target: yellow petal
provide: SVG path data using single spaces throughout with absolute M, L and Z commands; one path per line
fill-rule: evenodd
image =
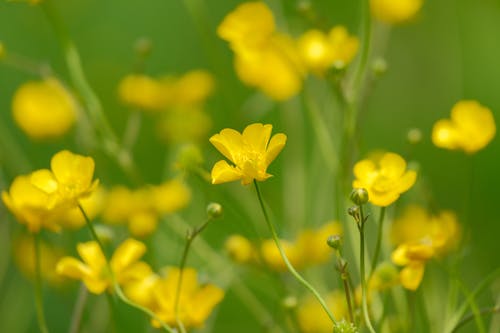
M 287 140 L 287 136 L 283 133 L 279 133 L 274 135 L 271 139 L 267 148 L 266 155 L 266 164 L 268 165 L 272 162 L 285 146 Z
M 380 168 L 381 169 L 380 173 L 384 176 L 390 179 L 394 179 L 398 178 L 403 175 L 406 169 L 406 162 L 400 155 L 393 153 L 385 153 L 379 162 Z
M 244 130 L 242 134 L 242 139 L 244 143 L 249 146 L 254 150 L 258 152 L 263 152 L 265 151 L 271 135 L 272 129 L 272 125 L 268 124 L 264 125 L 260 123 L 255 123 L 247 126 Z
M 231 129 L 223 129 L 220 133 L 212 136 L 209 140 L 216 148 L 220 152 L 229 160 L 236 164 L 235 158 L 241 150 L 242 146 L 242 141 L 241 134 L 235 130 Z
M 370 160 L 366 159 L 358 162 L 354 165 L 353 171 L 354 175 L 357 179 L 365 181 L 368 180 L 372 179 L 374 174 L 377 173 L 375 163 Z M 353 183 L 353 187 L 358 187 L 354 185 Z
M 83 281 L 89 291 L 95 294 L 100 294 L 105 291 L 108 286 L 110 286 L 110 281 L 103 279 L 97 278 L 94 276 L 88 278 L 84 278 Z
M 83 260 L 92 270 L 96 272 L 100 272 L 106 265 L 106 260 L 97 242 L 95 241 L 88 241 L 90 242 L 80 243 L 77 246 L 77 251 Z
M 113 272 L 119 272 L 136 261 L 143 256 L 146 251 L 146 246 L 142 243 L 134 239 L 130 238 L 122 243 L 115 251 L 110 262 Z
M 438 147 L 448 149 L 458 149 L 459 145 L 458 135 L 454 125 L 449 119 L 443 119 L 436 122 L 433 127 L 432 136 L 432 142 Z
M 209 284 L 199 289 L 196 293 L 192 298 L 190 303 L 194 305 L 189 308 L 190 312 L 189 315 L 193 322 L 193 326 L 200 326 L 208 317 L 212 311 L 213 308 L 223 299 L 224 295 L 224 291 L 218 287 L 214 285 Z
M 63 150 L 53 156 L 51 160 L 51 169 L 58 182 L 69 185 L 78 185 L 81 187 L 91 187 L 95 164 L 92 158 L 74 154 L 67 150 Z
M 415 184 L 417 175 L 415 171 L 411 170 L 405 173 L 398 181 L 396 191 L 400 192 L 401 193 L 406 191 L 412 187 Z
M 404 288 L 415 291 L 419 286 L 423 278 L 425 267 L 424 263 L 418 262 L 414 262 L 416 263 L 412 263 L 405 267 L 403 269 L 400 273 L 400 277 L 401 283 Z
M 92 274 L 92 270 L 86 265 L 80 261 L 72 257 L 64 257 L 57 263 L 56 270 L 57 273 L 71 278 L 76 279 L 82 280 L 83 278 L 88 276 Z
M 221 160 L 215 164 L 211 172 L 212 184 L 219 184 L 233 181 L 238 180 L 242 178 L 242 173 L 236 168 L 229 165 L 225 160 Z
M 33 172 L 30 177 L 31 183 L 35 186 L 48 194 L 55 193 L 58 189 L 58 184 L 53 174 L 50 170 L 46 169 L 42 169 Z
M 399 246 L 392 252 L 391 257 L 392 262 L 396 264 L 397 265 L 403 266 L 408 264 L 410 260 L 407 256 L 408 245 L 406 244 L 402 244 Z

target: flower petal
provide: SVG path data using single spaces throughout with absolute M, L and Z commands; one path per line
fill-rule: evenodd
M 400 273 L 400 278 L 402 286 L 405 288 L 413 291 L 417 289 L 421 282 L 424 274 L 425 267 L 424 263 L 420 262 L 413 262 L 404 268 Z
M 385 153 L 379 162 L 380 168 L 380 173 L 384 176 L 390 179 L 394 179 L 398 178 L 402 176 L 406 169 L 406 162 L 400 155 L 393 153 Z
M 221 160 L 215 164 L 211 172 L 212 184 L 219 184 L 233 181 L 241 179 L 242 175 L 241 171 L 236 168 L 229 165 L 225 160 Z
M 268 124 L 264 125 L 260 123 L 255 123 L 247 126 L 244 130 L 242 134 L 242 138 L 243 142 L 254 150 L 258 152 L 264 153 L 270 138 L 272 130 L 272 125 Z
M 408 190 L 415 184 L 417 176 L 417 173 L 413 170 L 409 170 L 399 179 L 396 190 L 400 193 L 404 192 Z
M 77 251 L 83 260 L 92 270 L 96 272 L 100 272 L 106 265 L 106 259 L 99 246 L 96 241 L 88 241 L 90 242 L 80 243 L 77 246 Z
M 93 176 L 95 164 L 92 158 L 71 153 L 71 151 L 63 150 L 53 156 L 51 160 L 51 169 L 57 181 L 63 184 L 77 184 L 83 187 L 90 187 Z
M 80 261 L 72 257 L 65 257 L 58 261 L 56 268 L 56 272 L 61 275 L 75 279 L 81 280 L 85 277 L 92 275 L 92 270 L 86 265 Z
M 267 148 L 266 157 L 266 164 L 268 165 L 272 162 L 285 146 L 287 140 L 287 136 L 283 133 L 279 133 L 274 135 L 271 139 Z
M 212 284 L 208 284 L 198 290 L 195 295 L 191 298 L 190 302 L 193 306 L 189 307 L 189 316 L 192 322 L 192 326 L 199 326 L 203 324 L 203 323 L 211 313 L 213 308 L 223 299 L 224 295 L 224 291 L 220 288 Z
M 237 165 L 237 161 L 235 159 L 242 147 L 242 138 L 240 133 L 233 129 L 226 128 L 228 129 L 224 129 L 218 134 L 213 135 L 209 140 L 215 147 L 218 151 L 222 153 L 225 157 Z
M 137 261 L 141 257 L 143 256 L 146 251 L 146 246 L 141 242 L 131 238 L 129 238 L 122 243 L 115 251 L 111 259 L 110 264 L 113 271 L 116 274 Z

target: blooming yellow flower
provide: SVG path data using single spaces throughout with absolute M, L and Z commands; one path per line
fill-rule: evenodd
M 143 276 L 143 277 L 133 281 L 128 282 L 124 285 L 123 290 L 126 296 L 135 303 L 150 309 L 154 309 L 156 304 L 155 295 L 154 295 L 157 284 L 160 280 L 160 278 L 157 274 L 148 272 L 150 273 Z
M 108 269 L 105 257 L 96 241 L 77 244 L 77 250 L 83 262 L 71 257 L 64 257 L 58 263 L 56 269 L 58 273 L 71 278 L 83 281 L 89 291 L 95 294 L 99 294 L 113 287 L 113 278 Z M 122 285 L 138 280 L 152 273 L 150 267 L 145 263 L 137 260 L 146 252 L 146 246 L 142 243 L 133 239 L 127 239 L 117 248 L 112 257 L 109 264 L 117 284 Z
M 356 178 L 351 185 L 355 188 L 364 188 L 368 191 L 369 197 L 369 201 L 375 205 L 384 207 L 389 205 L 398 199 L 401 194 L 411 188 L 414 184 L 416 180 L 416 172 L 412 170 L 406 170 L 406 161 L 400 156 L 394 153 L 386 153 L 381 156 L 378 156 L 373 159 L 367 159 L 357 162 L 354 167 L 354 174 Z
M 320 74 L 333 66 L 339 68 L 343 68 L 349 64 L 355 56 L 358 49 L 359 43 L 358 39 L 349 35 L 346 28 L 342 26 L 336 26 L 330 30 L 328 35 L 321 31 L 315 29 L 307 31 L 299 37 L 297 44 L 300 55 L 306 67 L 313 72 Z
M 204 70 L 192 70 L 173 80 L 171 84 L 172 91 L 172 99 L 171 103 L 175 106 L 196 106 L 201 104 L 211 95 L 212 95 L 215 88 L 215 82 L 213 76 L 208 72 Z
M 319 303 L 314 297 L 308 296 L 300 302 L 297 311 L 297 320 L 302 332 L 305 333 L 332 333 L 332 322 Z M 327 294 L 325 298 L 325 302 L 337 320 L 341 320 L 343 318 L 347 318 L 347 303 L 345 297 L 345 295 L 342 291 L 336 290 Z
M 493 138 L 496 132 L 496 125 L 491 110 L 476 101 L 470 100 L 464 100 L 455 104 L 451 111 L 451 119 L 443 119 L 436 122 L 433 128 L 432 137 L 433 142 L 437 147 L 453 150 L 462 150 L 469 154 L 475 153 L 485 147 Z
M 296 242 L 295 242 L 299 252 L 303 258 L 302 261 L 306 266 L 321 264 L 327 262 L 330 258 L 333 250 L 328 246 L 327 242 L 328 236 L 337 235 L 341 236 L 343 232 L 341 224 L 335 221 L 331 222 L 327 223 L 317 229 L 306 229 L 301 231 L 298 235 Z
M 211 172 L 213 184 L 218 184 L 238 180 L 245 185 L 250 183 L 254 180 L 263 181 L 273 176 L 267 173 L 267 168 L 270 164 L 282 150 L 286 142 L 287 136 L 281 133 L 276 134 L 271 138 L 272 125 L 268 124 L 264 125 L 259 123 L 249 125 L 245 128 L 242 134 L 232 129 L 224 129 L 218 134 L 213 135 L 209 141 L 227 158 L 235 165 L 233 166 L 229 165 L 224 159 L 215 164 Z
M 252 243 L 246 238 L 240 235 L 234 235 L 230 236 L 225 242 L 224 247 L 226 251 L 234 262 L 242 264 L 245 263 L 249 263 L 255 260 L 256 251 Z
M 141 110 L 148 111 L 156 111 L 163 110 L 169 102 L 171 97 L 168 91 L 164 87 L 161 81 L 146 75 L 138 74 L 131 74 L 123 78 L 120 82 L 118 88 L 118 96 L 123 103 L 133 107 L 137 107 Z
M 411 20 L 419 11 L 423 4 L 423 0 L 370 0 L 370 4 L 372 13 L 374 17 L 383 22 L 389 24 L 399 24 Z
M 104 207 L 106 192 L 100 185 L 90 195 L 79 200 L 80 204 L 84 210 L 88 218 L 91 220 L 95 219 L 100 213 Z M 64 228 L 73 229 L 78 229 L 85 225 L 86 221 L 79 208 L 77 207 L 71 207 L 67 209 L 63 209 L 59 215 L 56 219 L 60 225 Z
M 57 79 L 52 77 L 39 81 L 35 81 L 27 82 L 17 89 L 13 98 L 12 105 L 12 113 L 16 123 L 26 135 L 33 139 L 45 139 L 56 138 L 61 136 L 68 132 L 76 120 L 76 106 L 73 98 L 70 94 Z
M 197 272 L 192 268 L 184 268 L 182 276 L 182 286 L 178 297 L 179 301 L 178 306 L 180 320 L 186 329 L 192 328 L 201 327 L 217 304 L 224 298 L 224 291 L 218 287 L 212 284 L 199 285 L 197 277 Z M 178 268 L 170 267 L 167 271 L 166 277 L 161 279 L 156 285 L 154 292 L 156 300 L 156 305 L 154 309 L 155 314 L 163 321 L 172 326 L 177 326 L 175 308 L 175 303 L 177 292 L 177 288 L 180 271 Z M 159 327 L 158 323 L 153 320 L 153 325 Z
M 417 242 L 400 244 L 392 253 L 391 258 L 396 265 L 405 266 L 400 273 L 400 281 L 403 287 L 410 290 L 416 290 L 420 284 L 423 278 L 425 267 L 425 263 L 434 256 L 435 252 L 435 251 L 430 241 L 424 240 Z

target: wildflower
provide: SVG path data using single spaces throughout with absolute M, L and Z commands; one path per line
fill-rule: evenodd
M 218 134 L 213 135 L 209 141 L 227 158 L 235 165 L 233 166 L 229 165 L 224 159 L 215 164 L 211 172 L 213 185 L 242 179 L 241 183 L 245 185 L 250 183 L 254 180 L 263 181 L 273 176 L 267 173 L 267 168 L 283 148 L 286 142 L 287 136 L 281 133 L 276 134 L 271 138 L 272 125 L 269 124 L 265 125 L 259 123 L 255 123 L 246 127 L 242 134 L 232 129 L 224 129 Z
M 182 276 L 182 286 L 178 296 L 178 317 L 186 329 L 201 327 L 217 304 L 221 301 L 224 296 L 224 291 L 218 287 L 212 284 L 199 285 L 197 277 L 197 272 L 192 268 L 184 268 Z M 156 300 L 156 305 L 154 311 L 159 318 L 166 323 L 172 326 L 177 326 L 175 308 L 175 304 L 177 292 L 178 280 L 180 276 L 180 270 L 171 266 L 167 271 L 166 277 L 161 279 L 156 285 L 154 293 Z M 152 324 L 157 328 L 159 323 L 153 320 Z
M 321 306 L 316 299 L 311 296 L 308 296 L 300 302 L 297 311 L 297 320 L 302 332 L 307 333 L 332 333 L 332 322 L 325 312 L 323 311 Z M 327 293 L 325 301 L 328 307 L 335 316 L 336 320 L 341 320 L 343 318 L 347 318 L 347 304 L 344 293 L 338 290 Z
M 342 236 L 342 227 L 340 223 L 336 221 L 332 221 L 323 225 L 317 229 L 306 229 L 299 232 L 296 242 L 298 251 L 302 255 L 304 264 L 308 266 L 321 264 L 327 262 L 331 256 L 332 252 L 331 248 L 327 245 L 327 238 L 332 235 Z
M 276 100 L 285 100 L 293 96 L 301 89 L 303 72 L 301 61 L 295 43 L 289 36 L 276 32 L 274 18 L 270 9 L 262 2 L 248 2 L 240 5 L 231 13 L 226 16 L 218 28 L 218 35 L 229 43 L 235 54 L 235 67 L 238 77 L 246 84 L 260 89 L 267 95 Z
M 301 35 L 296 43 L 302 59 L 306 67 L 313 72 L 321 74 L 326 70 L 334 66 L 337 68 L 343 68 L 351 62 L 355 55 L 358 49 L 359 43 L 358 39 L 349 35 L 345 27 L 341 26 L 336 26 L 330 30 L 328 35 L 319 30 L 310 30 Z
M 39 232 L 41 228 L 46 228 L 53 231 L 58 231 L 60 227 L 55 220 L 55 209 L 58 203 L 58 198 L 55 189 L 50 187 L 39 186 L 32 181 L 33 174 L 28 175 L 22 175 L 15 178 L 10 187 L 8 192 L 2 191 L 2 199 L 7 208 L 13 213 L 16 218 L 21 224 L 25 224 L 30 232 L 35 233 Z M 37 173 L 34 172 L 35 178 Z
M 174 107 L 169 109 L 161 115 L 159 122 L 157 124 L 157 136 L 167 143 L 182 143 L 199 142 L 206 139 L 208 133 L 212 126 L 212 120 L 208 114 L 202 109 L 198 107 Z
M 85 212 L 88 218 L 92 220 L 96 218 L 104 208 L 105 198 L 106 194 L 104 189 L 99 186 L 90 195 L 79 200 L 79 203 Z M 82 227 L 86 222 L 84 217 L 78 207 L 71 207 L 68 209 L 63 210 L 57 218 L 56 218 L 58 222 L 62 227 L 72 229 L 78 229 Z
M 403 23 L 412 19 L 419 11 L 423 4 L 423 0 L 370 0 L 371 9 L 373 16 L 382 22 L 389 24 L 398 24 Z
M 148 76 L 140 74 L 134 74 L 132 75 L 128 75 L 121 80 L 118 87 L 118 94 L 120 99 L 124 104 L 147 111 L 158 111 L 164 109 L 169 102 L 170 96 L 160 81 Z
M 180 77 L 173 80 L 172 85 L 173 90 L 171 103 L 175 106 L 197 106 L 203 103 L 213 92 L 215 88 L 215 84 L 213 76 L 209 72 L 202 70 L 193 70 L 188 72 Z
M 369 201 L 375 205 L 384 207 L 389 205 L 398 199 L 401 194 L 413 186 L 416 180 L 416 172 L 412 170 L 406 170 L 406 161 L 400 156 L 394 153 L 386 153 L 381 156 L 373 159 L 367 159 L 357 162 L 354 167 L 354 174 L 356 178 L 353 182 L 353 188 L 364 188 L 368 191 Z
M 388 262 L 383 262 L 377 266 L 370 279 L 368 283 L 369 292 L 378 290 L 381 291 L 388 289 L 398 284 L 399 284 L 399 272 L 395 266 Z
M 144 271 L 145 275 L 139 279 L 131 281 L 125 284 L 123 288 L 125 295 L 131 300 L 135 303 L 150 309 L 154 309 L 155 305 L 155 297 L 154 293 L 158 282 L 159 282 L 160 278 L 157 274 Z
M 288 269 L 274 240 L 272 239 L 266 239 L 261 243 L 260 250 L 261 256 L 267 267 L 275 271 L 284 272 Z M 286 240 L 280 240 L 281 246 L 287 257 L 292 266 L 298 269 L 298 268 L 303 266 L 303 258 L 301 254 L 298 249 L 293 242 Z
M 494 138 L 496 131 L 496 125 L 491 110 L 476 101 L 470 100 L 464 100 L 455 104 L 451 111 L 451 119 L 442 119 L 436 122 L 433 128 L 432 137 L 433 142 L 437 147 L 453 150 L 462 150 L 469 154 L 472 154 L 484 148 Z
M 95 294 L 100 294 L 107 289 L 112 289 L 114 280 L 120 285 L 129 283 L 151 273 L 151 268 L 145 263 L 137 260 L 145 253 L 146 249 L 145 244 L 133 239 L 127 239 L 115 251 L 110 261 L 109 266 L 112 272 L 109 272 L 105 257 L 96 241 L 92 241 L 77 244 L 77 250 L 83 262 L 71 257 L 64 257 L 58 263 L 56 269 L 57 273 L 75 279 L 83 281 L 89 291 Z
M 45 139 L 56 138 L 61 136 L 68 132 L 76 120 L 76 105 L 73 98 L 70 94 L 56 78 L 51 77 L 40 81 L 35 81 L 27 82 L 17 89 L 13 98 L 12 107 L 12 113 L 16 123 L 26 135 L 33 139 Z
M 400 273 L 400 281 L 404 288 L 411 290 L 416 290 L 420 284 L 423 278 L 425 267 L 425 263 L 434 256 L 435 252 L 431 243 L 426 240 L 419 241 L 421 242 L 405 243 L 400 245 L 392 252 L 391 257 L 392 261 L 396 264 L 404 267 Z
M 252 243 L 246 238 L 240 235 L 234 235 L 229 236 L 225 243 L 224 248 L 231 258 L 235 262 L 240 264 L 252 262 L 255 258 L 255 249 Z

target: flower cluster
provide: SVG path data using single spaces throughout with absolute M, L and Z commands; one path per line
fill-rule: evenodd
M 227 15 L 219 26 L 217 32 L 220 37 L 228 42 L 235 54 L 235 59 L 234 63 L 237 75 L 247 85 L 258 88 L 271 98 L 278 100 L 285 100 L 297 94 L 301 90 L 303 78 L 308 71 L 315 73 L 321 73 L 335 66 L 341 68 L 345 67 L 353 58 L 357 51 L 358 45 L 357 39 L 350 36 L 345 28 L 341 26 L 337 26 L 331 29 L 328 35 L 318 30 L 309 30 L 296 40 L 288 35 L 277 31 L 274 17 L 272 12 L 264 2 L 247 2 L 240 5 L 233 11 Z

